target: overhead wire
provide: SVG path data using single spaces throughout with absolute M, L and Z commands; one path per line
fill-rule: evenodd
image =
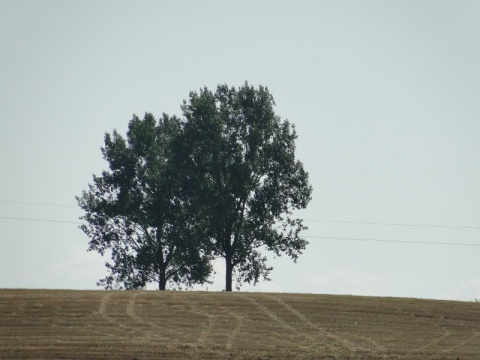
M 60 223 L 83 224 L 77 221 L 61 220 L 48 219 L 28 218 L 22 217 L 4 216 L 0 216 L 0 219 L 2 219 L 28 221 L 43 222 Z M 27 205 L 48 206 L 57 207 L 62 207 L 77 208 L 78 206 L 62 204 L 35 202 L 16 201 L 10 200 L 0 200 L 0 203 L 14 204 Z
M 15 204 L 32 205 L 47 206 L 64 207 L 69 207 L 76 208 L 79 206 L 75 205 L 56 204 L 50 203 L 46 203 L 32 202 L 16 201 L 4 200 L 0 200 L 0 203 L 8 203 Z
M 345 237 L 323 236 L 318 236 L 308 235 L 303 237 L 308 238 L 324 239 L 335 240 L 354 241 L 367 242 L 377 242 L 392 243 L 411 244 L 434 245 L 438 245 L 461 246 L 469 246 L 480 247 L 480 243 L 464 243 L 442 242 L 428 242 L 420 241 L 398 240 L 381 239 L 369 238 L 357 238 Z
M 344 224 L 372 225 L 381 226 L 394 226 L 417 227 L 444 228 L 461 229 L 476 229 L 480 230 L 480 226 L 464 226 L 448 225 L 426 224 L 397 223 L 381 222 L 350 221 L 340 220 L 328 220 L 308 219 L 304 219 L 305 222 L 335 223 Z M 53 203 L 31 202 L 22 201 L 0 200 L 0 203 L 7 203 L 18 204 L 31 205 L 46 206 L 65 207 L 78 208 L 78 205 L 55 204 Z
M 473 243 L 464 243 L 442 242 L 428 242 L 422 241 L 400 240 L 381 239 L 371 238 L 360 238 L 346 237 L 324 236 L 307 235 L 303 238 L 312 239 L 318 239 L 335 240 L 346 241 L 369 242 L 396 243 L 401 244 L 409 244 L 432 245 L 440 245 L 457 246 L 476 247 L 480 247 L 480 242 L 479 244 Z M 42 222 L 57 223 L 78 224 L 84 224 L 81 222 L 75 221 L 46 219 L 30 218 L 16 217 L 0 216 L 0 219 L 17 220 L 29 221 Z
M 30 221 L 43 222 L 62 223 L 81 224 L 83 223 L 81 222 L 76 221 L 60 220 L 44 219 L 30 218 L 18 217 L 0 216 L 0 219 L 17 220 Z
M 441 228 L 464 229 L 479 229 L 480 231 L 480 226 L 465 226 L 443 225 L 421 224 L 398 223 L 394 223 L 372 222 L 352 221 L 330 220 L 317 220 L 309 219 L 303 221 L 308 222 L 314 222 L 329 223 L 352 224 L 368 225 L 391 226 L 419 227 Z
M 433 245 L 463 246 L 476 247 L 480 247 L 480 244 L 472 243 L 435 242 L 416 241 L 404 240 L 398 240 L 367 238 L 340 237 L 330 236 L 324 236 L 306 235 L 305 238 L 320 239 L 365 242 L 376 242 L 391 243 L 410 244 Z M 440 228 L 463 229 L 480 229 L 478 226 L 465 226 L 443 225 L 421 224 L 399 223 L 368 222 L 356 221 L 328 220 L 323 220 L 307 219 L 306 222 L 336 223 L 343 224 L 375 225 L 378 226 L 396 226 L 419 227 Z M 5 216 L 0 216 L 0 219 L 26 221 L 75 224 L 84 224 L 78 221 L 60 220 L 19 217 Z M 30 205 L 65 207 L 76 207 L 78 206 L 71 205 L 47 203 L 0 200 L 0 203 L 6 203 Z

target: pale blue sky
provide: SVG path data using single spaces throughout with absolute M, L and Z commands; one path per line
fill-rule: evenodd
M 205 86 L 214 89 L 219 82 L 239 87 L 246 81 L 267 86 L 275 98 L 277 114 L 297 125 L 297 155 L 309 172 L 314 190 L 311 206 L 301 214 L 306 220 L 443 225 L 480 228 L 480 3 L 476 1 L 46 1 L 0 1 L 0 287 L 14 287 L 96 289 L 96 281 L 105 275 L 102 258 L 86 251 L 88 240 L 75 224 L 12 219 L 6 217 L 76 221 L 81 214 L 74 199 L 106 165 L 100 153 L 104 133 L 116 129 L 123 133 L 133 113 L 181 114 L 179 106 L 192 90 Z M 284 257 L 273 261 L 272 281 L 242 290 L 377 295 L 472 300 L 480 297 L 480 246 L 431 245 L 311 238 L 309 246 L 296 265 Z M 308 222 L 307 236 L 394 240 L 480 245 L 480 229 Z M 223 289 L 222 260 L 217 261 L 217 278 L 210 290 Z M 69 205 L 64 207 L 13 203 L 8 201 Z

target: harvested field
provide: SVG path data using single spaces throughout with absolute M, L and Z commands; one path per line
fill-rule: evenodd
M 116 291 L 4 290 L 0 290 L 0 359 L 7 359 L 227 359 L 432 359 L 480 359 L 480 303 L 368 297 L 267 293 L 251 293 Z

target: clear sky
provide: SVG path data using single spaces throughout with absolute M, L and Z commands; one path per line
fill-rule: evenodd
M 123 134 L 133 114 L 181 114 L 180 105 L 190 92 L 206 86 L 213 90 L 219 82 L 239 87 L 247 80 L 250 84 L 267 86 L 277 102 L 276 113 L 297 126 L 297 155 L 309 173 L 314 190 L 310 207 L 299 215 L 308 220 L 310 244 L 296 265 L 287 258 L 272 259 L 272 281 L 242 290 L 374 295 L 467 300 L 480 299 L 480 2 L 476 1 L 40 1 L 0 1 L 0 287 L 93 289 L 106 272 L 100 255 L 86 252 L 88 240 L 75 223 L 82 214 L 74 199 L 107 164 L 100 154 L 104 133 L 116 129 Z M 223 289 L 222 262 L 218 259 L 216 281 L 208 290 Z M 361 241 L 357 239 L 395 240 L 405 242 Z M 19 218 L 53 220 L 62 222 L 23 220 Z M 390 224 L 434 225 L 438 227 L 394 225 Z M 430 242 L 451 244 L 421 244 Z

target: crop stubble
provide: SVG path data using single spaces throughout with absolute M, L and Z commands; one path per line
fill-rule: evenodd
M 0 359 L 7 359 L 178 359 L 279 359 L 283 358 L 310 359 L 480 359 L 480 303 L 391 298 L 269 293 L 248 293 L 125 291 L 10 290 L 0 290 Z

